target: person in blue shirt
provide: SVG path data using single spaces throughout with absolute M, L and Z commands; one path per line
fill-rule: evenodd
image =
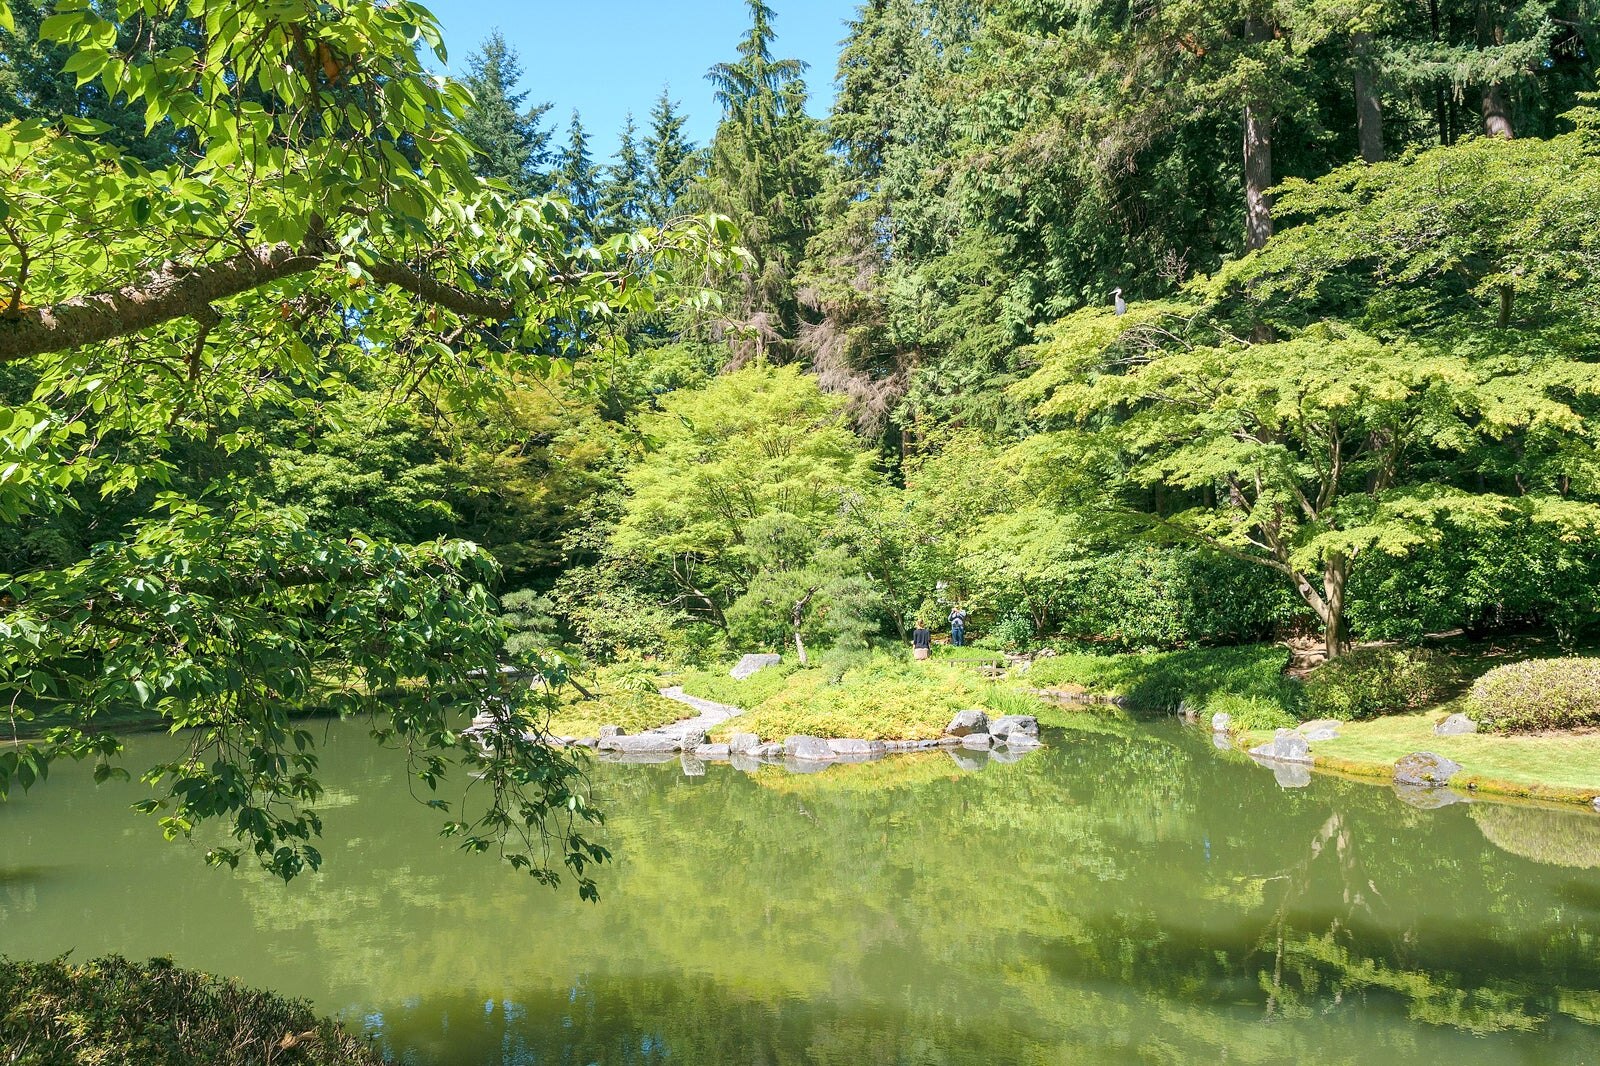
M 951 635 L 951 642 L 953 647 L 963 647 L 966 623 L 969 614 L 957 604 L 950 612 L 949 620 Z

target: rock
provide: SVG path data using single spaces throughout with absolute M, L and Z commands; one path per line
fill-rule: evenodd
M 1315 742 L 1336 739 L 1339 735 L 1339 730 L 1342 723 L 1334 720 L 1313 720 L 1300 725 L 1296 730 L 1309 742 Z
M 1431 752 L 1417 752 L 1402 758 L 1396 762 L 1394 780 L 1397 785 L 1430 788 L 1443 787 L 1452 777 L 1463 769 L 1461 765 L 1449 759 Z
M 750 750 L 747 754 L 753 758 L 764 759 L 777 759 L 782 758 L 785 752 L 785 746 L 780 743 L 769 743 Z
M 962 737 L 961 746 L 965 748 L 977 750 L 987 750 L 992 747 L 994 740 L 988 733 L 973 733 Z
M 1464 714 L 1456 713 L 1450 715 L 1435 726 L 1434 731 L 1435 735 L 1444 736 L 1454 736 L 1472 734 L 1478 732 L 1478 724 Z
M 1033 736 L 1038 736 L 1038 723 L 1036 717 L 1028 715 L 1007 715 L 999 718 L 990 723 L 988 731 L 992 735 L 998 737 L 1005 737 L 1017 733 Z
M 785 758 L 809 761 L 828 761 L 834 758 L 835 754 L 828 741 L 809 736 L 792 736 L 785 739 L 782 750 Z
M 780 665 L 781 657 L 775 654 L 749 654 L 742 657 L 738 664 L 734 666 L 730 672 L 730 677 L 739 680 L 744 680 L 765 668 Z
M 1600 814 L 1600 796 L 1598 796 L 1593 799 L 1592 805 L 1596 812 Z
M 642 754 L 675 753 L 682 750 L 683 745 L 680 737 L 662 733 L 647 733 L 634 736 L 623 735 L 610 738 L 602 743 L 603 749 L 625 754 Z
M 677 733 L 681 748 L 686 751 L 690 751 L 709 742 L 708 734 L 704 730 L 692 729 L 686 729 Z
M 926 751 L 938 748 L 942 741 L 935 739 L 925 739 L 916 742 L 916 749 L 920 751 Z
M 955 736 L 945 736 L 938 739 L 934 742 L 936 747 L 943 748 L 953 748 L 960 747 L 962 743 L 962 738 Z
M 705 762 L 691 755 L 686 754 L 679 758 L 683 775 L 689 777 L 702 777 L 706 775 L 707 770 Z
M 951 736 L 962 737 L 977 733 L 987 734 L 989 730 L 989 721 L 987 715 L 981 710 L 974 709 L 957 712 L 945 730 L 946 734 Z
M 1311 763 L 1311 759 L 1308 742 L 1305 737 L 1290 729 L 1278 729 L 1272 742 L 1258 746 L 1249 753 L 1259 759 L 1281 762 Z
M 880 756 L 887 750 L 885 744 L 880 741 L 871 741 L 856 739 L 830 739 L 826 742 L 833 754 L 841 756 Z
M 1302 763 L 1290 763 L 1284 762 L 1274 764 L 1272 768 L 1275 780 L 1279 787 L 1285 789 L 1303 788 L 1311 785 L 1312 775 L 1309 765 Z
M 751 752 L 761 746 L 760 737 L 754 733 L 734 733 L 730 738 L 728 745 L 730 753 L 737 754 L 743 754 Z
M 574 742 L 574 746 L 581 747 L 588 749 L 594 749 L 598 747 L 599 743 L 598 738 L 579 738 Z
M 1231 729 L 1232 721 L 1231 715 L 1225 712 L 1217 712 L 1212 717 L 1211 724 L 1213 733 L 1227 733 Z
M 614 725 L 601 725 L 599 732 L 599 739 L 604 740 L 624 735 L 625 731 L 621 727 Z
M 729 746 L 725 744 L 703 744 L 693 750 L 694 757 L 698 759 L 720 761 L 729 759 L 731 754 Z

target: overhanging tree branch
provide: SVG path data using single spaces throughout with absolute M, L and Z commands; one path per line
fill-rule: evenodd
M 178 319 L 211 317 L 210 304 L 258 289 L 274 281 L 315 270 L 332 260 L 330 253 L 317 242 L 303 246 L 282 243 L 252 247 L 225 259 L 189 267 L 168 263 L 137 285 L 69 299 L 47 307 L 26 308 L 0 315 L 0 364 L 117 339 Z M 375 280 L 413 293 L 427 301 L 470 318 L 502 321 L 516 313 L 510 302 L 463 290 L 395 263 L 381 261 L 366 268 Z

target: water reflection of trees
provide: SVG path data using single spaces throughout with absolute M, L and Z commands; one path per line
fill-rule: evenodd
M 598 908 L 546 893 L 427 839 L 428 820 L 361 745 L 333 745 L 326 757 L 330 776 L 357 799 L 339 812 L 327 872 L 302 887 L 221 880 L 253 916 L 254 928 L 221 933 L 243 954 L 277 956 L 294 993 L 315 993 L 324 1009 L 347 1009 L 426 1062 L 654 1062 L 669 1053 L 675 1061 L 982 1063 L 1004 1061 L 1346 1061 L 1448 1054 L 1458 1062 L 1500 1061 L 1533 1048 L 1547 1059 L 1600 1039 L 1600 904 L 1574 903 L 1574 871 L 1509 856 L 1485 840 L 1502 815 L 1485 808 L 1415 812 L 1381 790 L 1332 780 L 1283 793 L 1269 775 L 1198 750 L 1181 734 L 1126 724 L 1091 735 L 1062 735 L 1022 762 L 966 774 L 947 758 L 904 761 L 905 779 L 855 789 L 821 778 L 770 780 L 719 769 L 689 780 L 670 767 L 597 769 L 598 797 L 613 813 L 606 840 L 618 856 Z M 134 889 L 155 900 L 166 890 L 158 863 Z

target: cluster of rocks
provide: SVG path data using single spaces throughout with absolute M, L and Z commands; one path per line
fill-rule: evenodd
M 595 748 L 604 761 L 631 763 L 662 763 L 680 760 L 687 775 L 703 775 L 707 763 L 729 763 L 748 772 L 766 765 L 780 765 L 794 772 L 815 772 L 835 764 L 873 761 L 894 754 L 947 750 L 964 769 L 975 769 L 988 759 L 1009 763 L 1042 746 L 1036 717 L 1024 715 L 1007 715 L 991 720 L 983 710 L 957 712 L 940 738 L 915 740 L 875 740 L 794 735 L 780 742 L 766 741 L 753 732 L 734 732 L 725 743 L 710 743 L 706 731 L 690 721 L 630 736 L 614 725 L 603 726 L 597 738 L 550 737 L 551 744 Z

